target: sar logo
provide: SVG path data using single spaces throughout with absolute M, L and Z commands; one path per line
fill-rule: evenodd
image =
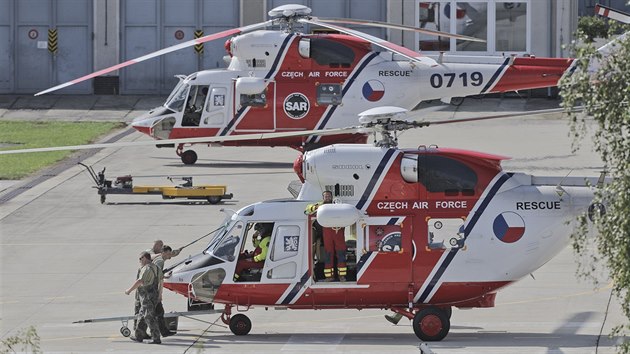
M 300 119 L 307 115 L 309 111 L 310 107 L 310 103 L 307 97 L 301 93 L 292 93 L 285 98 L 283 108 L 284 106 L 284 111 L 289 118 L 296 119 Z
M 379 251 L 392 252 L 400 252 L 401 248 L 401 232 L 392 232 L 384 237 L 380 242 L 379 240 L 378 249 Z
M 519 240 L 524 235 L 525 229 L 525 225 L 523 220 L 521 216 L 513 212 L 505 212 L 495 217 L 493 224 L 493 230 L 496 237 L 500 240 L 506 243 L 513 243 Z

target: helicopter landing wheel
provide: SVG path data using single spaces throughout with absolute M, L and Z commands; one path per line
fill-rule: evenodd
M 252 327 L 251 320 L 246 316 L 242 314 L 237 314 L 232 316 L 229 323 L 229 327 L 233 334 L 238 335 L 247 335 L 250 331 Z
M 125 337 L 129 337 L 131 334 L 131 332 L 129 328 L 125 326 L 124 326 L 120 328 L 120 333 Z
M 450 306 L 446 306 L 448 307 L 442 307 L 438 309 L 442 310 L 445 313 L 448 319 L 450 320 L 452 316 L 452 307 Z
M 185 150 L 181 155 L 181 159 L 184 164 L 189 165 L 194 165 L 197 160 L 197 153 L 192 150 Z
M 103 204 L 105 203 L 106 199 L 106 195 L 101 195 L 100 198 L 100 203 Z
M 434 307 L 430 307 L 421 310 L 416 313 L 413 320 L 413 329 L 417 337 L 423 341 L 440 341 L 446 337 L 450 329 L 450 321 L 447 315 L 446 311 Z

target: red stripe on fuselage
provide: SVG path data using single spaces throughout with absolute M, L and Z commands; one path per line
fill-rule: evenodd
M 225 146 L 284 146 L 301 147 L 306 140 L 308 136 L 294 137 L 267 139 L 213 142 Z M 214 137 L 219 133 L 220 128 L 173 128 L 168 139 L 190 138 L 197 137 Z M 364 144 L 367 140 L 367 136 L 363 134 L 340 134 L 321 137 L 319 144 L 324 145 L 328 145 L 336 143 L 351 143 Z M 269 131 L 250 131 L 252 132 L 232 133 L 228 136 L 236 136 L 244 134 L 265 133 L 269 133 Z M 150 134 L 137 127 L 133 127 L 146 134 Z M 282 130 L 277 130 L 273 132 L 282 132 Z
M 512 283 L 514 281 L 495 281 L 491 282 L 445 282 L 440 285 L 440 287 L 430 301 L 431 304 L 448 304 L 465 307 L 493 307 L 488 304 L 480 301 L 486 294 L 493 293 L 502 288 Z
M 267 97 L 267 105 L 262 107 L 251 107 L 236 126 L 234 130 L 259 130 L 261 126 L 261 120 L 265 122 L 265 129 L 274 129 L 274 109 L 275 111 L 275 130 L 292 129 L 315 129 L 317 124 L 330 106 L 317 104 L 317 90 L 321 85 L 330 84 L 344 84 L 361 60 L 370 52 L 371 46 L 368 42 L 343 35 L 321 35 L 307 37 L 314 39 L 328 39 L 344 44 L 354 52 L 354 61 L 348 66 L 342 66 L 320 65 L 316 60 L 303 58 L 299 53 L 299 45 L 301 37 L 296 37 L 287 48 L 285 56 L 279 66 L 276 74 L 272 78 L 275 82 L 268 86 Z M 285 99 L 295 93 L 300 93 L 308 97 L 309 105 L 308 114 L 302 118 L 296 119 L 289 116 L 285 111 Z
M 395 306 L 406 306 L 408 298 L 408 283 L 396 283 L 381 279 L 380 281 L 371 283 L 369 288 L 355 288 L 341 287 L 333 285 L 308 288 L 305 292 L 308 296 L 302 295 L 295 304 L 287 306 L 296 309 L 327 308 L 379 308 Z M 508 285 L 513 281 L 493 281 L 491 282 L 453 282 L 443 283 L 432 299 L 429 304 L 462 306 L 463 307 L 492 307 L 494 303 L 494 292 Z M 268 284 L 249 283 L 245 284 L 221 284 L 213 302 L 227 304 L 235 304 L 243 306 L 265 306 L 274 305 L 291 284 Z M 188 283 L 167 283 L 163 285 L 168 289 L 185 296 L 188 292 Z
M 558 81 L 571 64 L 574 59 L 558 58 L 516 58 L 511 66 L 506 71 L 493 88 L 488 92 L 500 92 L 550 87 L 557 86 Z

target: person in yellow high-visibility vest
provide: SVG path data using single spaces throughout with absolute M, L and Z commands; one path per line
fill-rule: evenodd
M 240 255 L 235 272 L 234 279 L 238 280 L 242 271 L 246 269 L 262 269 L 268 252 L 269 244 L 273 227 L 273 223 L 257 223 L 254 227 L 255 231 L 252 238 L 252 243 L 255 248 L 253 252 L 245 252 Z
M 307 215 L 311 215 L 315 214 L 320 205 L 327 204 L 331 204 L 333 201 L 333 195 L 331 191 L 326 190 L 322 194 L 322 198 L 324 199 L 320 202 L 307 205 L 304 212 Z

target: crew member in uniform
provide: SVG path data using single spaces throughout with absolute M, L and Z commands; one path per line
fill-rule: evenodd
M 159 240 L 155 240 L 153 246 L 145 251 L 151 255 L 152 259 L 154 259 L 161 254 L 164 244 L 162 240 L 158 239 Z M 134 308 L 134 316 L 137 317 L 141 306 L 139 298 L 136 292 Z M 146 328 L 146 324 L 144 324 L 139 328 L 144 328 L 140 333 L 138 339 L 147 338 L 145 339 L 151 338 L 145 333 Z M 175 250 L 170 251 L 170 258 L 175 257 L 180 254 L 183 247 Z M 161 329 L 163 336 L 168 336 L 163 333 L 169 333 L 171 335 L 175 333 L 168 331 L 164 331 L 166 325 L 161 325 L 160 329 Z M 136 318 L 134 321 L 134 328 L 138 328 L 138 321 Z M 136 278 L 140 278 L 139 277 L 140 268 L 136 274 Z M 159 315 L 159 308 L 157 312 Z
M 163 283 L 163 279 L 165 278 L 164 271 L 164 267 L 165 261 L 172 258 L 172 249 L 170 246 L 164 245 L 160 254 L 156 255 L 153 259 L 153 264 L 155 264 L 158 270 L 159 282 L 158 301 L 156 305 L 156 318 L 162 337 L 167 337 L 175 334 L 175 332 L 170 331 L 167 326 L 166 322 L 164 318 L 165 311 L 162 303 Z
M 339 277 L 339 281 L 343 282 L 346 281 L 347 266 L 346 265 L 346 259 L 345 228 L 333 228 L 323 227 L 323 239 L 325 252 L 324 259 L 325 259 L 324 274 L 327 281 L 334 281 L 334 261 L 336 256 L 337 264 L 337 272 Z
M 346 281 L 347 266 L 346 265 L 346 255 L 345 233 L 343 228 L 322 228 L 322 237 L 324 245 L 324 271 L 325 281 L 334 281 L 334 268 L 335 256 L 337 261 L 337 271 L 340 281 Z M 311 204 L 306 207 L 305 214 L 310 215 L 315 214 L 320 205 L 327 204 L 331 204 L 333 199 L 332 192 L 327 190 L 322 193 L 323 199 L 321 203 Z M 314 229 L 318 228 L 317 227 L 314 222 Z
M 252 236 L 252 243 L 255 248 L 253 252 L 245 252 L 240 254 L 233 280 L 238 281 L 242 272 L 246 269 L 262 269 L 265 261 L 273 228 L 273 223 L 257 223 L 254 227 L 255 232 Z
M 151 256 L 148 252 L 142 252 L 139 259 L 141 264 L 138 277 L 131 287 L 124 292 L 128 295 L 135 290 L 140 303 L 140 309 L 138 314 L 139 318 L 137 325 L 134 329 L 134 336 L 130 338 L 135 341 L 141 342 L 144 338 L 145 329 L 140 328 L 143 319 L 151 330 L 151 335 L 153 339 L 152 344 L 161 344 L 159 327 L 155 315 L 155 310 L 158 299 L 159 271 L 156 265 L 152 263 Z

